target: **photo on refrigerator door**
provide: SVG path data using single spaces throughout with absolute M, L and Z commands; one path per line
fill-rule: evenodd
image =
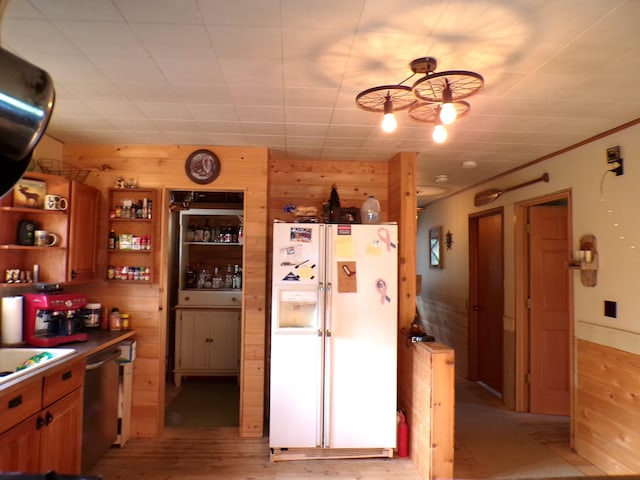
M 276 254 L 274 258 L 274 280 L 278 282 L 293 283 L 297 282 L 316 283 L 318 275 L 318 265 L 319 245 L 318 230 L 317 226 L 304 227 L 298 226 L 285 225 L 280 229 L 276 229 L 274 237 L 274 250 Z

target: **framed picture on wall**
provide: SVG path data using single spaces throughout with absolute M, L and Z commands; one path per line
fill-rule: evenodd
M 429 231 L 429 268 L 443 268 L 442 255 L 442 226 L 434 226 Z

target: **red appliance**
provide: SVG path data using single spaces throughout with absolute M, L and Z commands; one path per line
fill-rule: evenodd
M 87 332 L 83 332 L 84 317 L 82 315 L 82 309 L 87 303 L 86 295 L 74 293 L 36 293 L 34 294 L 24 294 L 24 334 L 26 343 L 33 346 L 50 347 L 66 343 L 88 340 Z

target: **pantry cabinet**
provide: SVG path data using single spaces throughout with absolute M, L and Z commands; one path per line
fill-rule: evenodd
M 95 277 L 96 242 L 97 220 L 100 192 L 94 188 L 63 177 L 28 171 L 23 180 L 28 183 L 21 189 L 29 196 L 15 196 L 11 191 L 0 200 L 0 256 L 0 285 L 30 283 L 36 281 L 43 283 L 64 283 L 90 280 Z M 24 241 L 25 230 L 32 232 L 37 229 L 54 233 L 58 238 L 53 246 L 37 246 Z M 51 210 L 44 208 L 44 195 L 56 195 L 64 198 L 67 203 L 65 210 Z M 18 182 L 17 189 L 22 185 Z
M 208 376 L 239 375 L 240 354 L 240 309 L 198 308 L 178 308 L 176 320 L 176 367 L 174 371 L 174 379 L 176 386 L 181 386 L 182 376 Z
M 84 373 L 84 364 L 82 360 L 56 369 L 45 375 L 26 381 L 4 391 L 0 395 L 0 417 L 2 418 L 0 438 L 0 471 L 43 472 L 53 470 L 62 474 L 79 474 L 81 462 L 83 398 L 82 389 Z

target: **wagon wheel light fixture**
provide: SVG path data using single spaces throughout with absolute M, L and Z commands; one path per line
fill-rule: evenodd
M 447 137 L 446 127 L 470 112 L 470 104 L 464 100 L 481 90 L 484 85 L 484 78 L 479 74 L 471 71 L 459 70 L 436 72 L 437 60 L 432 57 L 423 57 L 414 60 L 409 64 L 413 73 L 398 84 L 377 86 L 362 91 L 356 97 L 356 104 L 360 109 L 375 113 L 383 113 L 382 129 L 389 133 L 396 129 L 397 123 L 394 112 L 408 109 L 408 116 L 416 121 L 434 125 L 433 140 L 441 144 Z M 423 75 L 410 87 L 404 84 L 416 75 Z

